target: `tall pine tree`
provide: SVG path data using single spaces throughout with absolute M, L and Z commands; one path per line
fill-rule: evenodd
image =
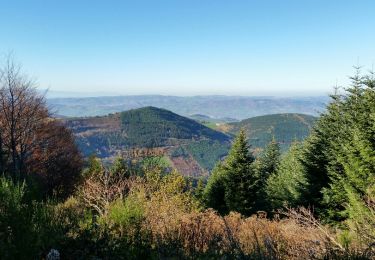
M 358 68 L 357 73 L 353 78 L 351 86 L 345 90 L 344 95 L 332 95 L 333 99 L 326 112 L 319 120 L 312 134 L 306 142 L 301 161 L 303 165 L 308 183 L 308 187 L 305 197 L 310 205 L 317 207 L 321 217 L 330 222 L 341 221 L 351 217 L 348 209 L 353 208 L 356 200 L 365 200 L 366 192 L 375 185 L 375 96 L 374 79 L 372 75 L 365 77 L 361 76 Z
M 235 211 L 245 215 L 249 215 L 256 212 L 256 207 L 255 207 L 259 189 L 260 181 L 253 164 L 254 158 L 249 149 L 245 131 L 242 129 L 234 140 L 232 147 L 228 155 L 223 162 L 217 165 L 209 179 L 205 189 L 204 196 L 207 206 L 212 207 L 222 214 L 227 213 L 231 211 Z
M 225 201 L 227 206 L 230 211 L 236 211 L 245 215 L 249 215 L 255 212 L 256 201 L 260 182 L 253 165 L 254 159 L 253 155 L 250 152 L 245 131 L 241 129 L 233 144 L 231 149 L 223 165 L 226 180 L 225 181 L 226 190 L 225 193 Z
M 223 168 L 222 163 L 218 163 L 213 170 L 209 178 L 206 186 L 203 193 L 203 199 L 207 207 L 213 208 L 219 213 L 223 215 L 227 214 L 229 211 L 225 200 L 226 184 L 226 173 Z
M 273 138 L 269 144 L 266 147 L 260 156 L 256 160 L 254 164 L 258 180 L 258 191 L 256 202 L 256 210 L 268 211 L 271 209 L 269 204 L 267 200 L 266 185 L 267 181 L 271 175 L 275 173 L 278 167 L 280 160 L 280 147 L 277 141 Z
M 265 189 L 267 196 L 267 201 L 273 211 L 284 206 L 289 206 L 296 207 L 300 205 L 303 205 L 302 196 L 307 184 L 302 165 L 301 164 L 299 158 L 301 150 L 301 143 L 293 143 L 287 153 L 283 155 L 277 168 L 274 174 L 273 174 L 268 178 Z

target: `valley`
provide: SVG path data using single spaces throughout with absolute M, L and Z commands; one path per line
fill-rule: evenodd
M 255 117 L 236 122 L 232 119 L 215 119 L 201 114 L 195 116 L 196 120 L 182 116 L 164 109 L 153 107 L 145 107 L 102 116 L 61 119 L 73 131 L 79 148 L 85 157 L 95 155 L 110 164 L 117 157 L 135 159 L 139 160 L 150 156 L 162 158 L 169 167 L 177 170 L 186 176 L 195 177 L 207 177 L 217 162 L 227 155 L 233 138 L 241 128 L 245 129 L 253 152 L 258 155 L 262 150 L 274 137 L 280 145 L 282 151 L 286 151 L 293 141 L 301 141 L 308 135 L 316 117 L 300 114 L 278 114 Z
M 293 97 L 271 96 L 222 96 L 218 95 L 198 96 L 175 96 L 153 95 L 132 95 L 127 96 L 111 96 L 72 98 L 49 98 L 47 102 L 51 110 L 58 115 L 66 117 L 101 116 L 149 106 L 157 107 L 166 109 L 183 116 L 200 120 L 204 117 L 208 117 L 210 121 L 221 121 L 226 120 L 227 122 L 238 121 L 252 117 L 272 114 L 287 113 L 299 113 L 317 116 L 324 111 L 325 107 L 329 100 L 329 96 L 297 96 Z

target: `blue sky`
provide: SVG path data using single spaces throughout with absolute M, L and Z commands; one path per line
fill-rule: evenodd
M 103 93 L 191 95 L 209 94 L 244 95 L 314 94 L 329 93 L 335 84 L 344 85 L 348 83 L 347 77 L 353 73 L 352 66 L 359 64 L 370 70 L 375 60 L 375 1 L 260 1 L 228 0 L 188 0 L 78 1 L 34 1 L 0 0 L 0 55 L 12 51 L 27 73 L 36 78 L 40 88 L 48 88 L 52 91 Z

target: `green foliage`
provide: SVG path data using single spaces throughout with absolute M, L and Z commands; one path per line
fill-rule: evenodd
M 201 166 L 205 169 L 211 171 L 214 167 L 217 161 L 218 161 L 224 157 L 228 154 L 229 147 L 229 143 L 222 143 L 218 141 L 202 140 L 203 141 L 189 143 L 186 147 L 186 149 L 193 157 L 199 164 Z
M 114 202 L 110 207 L 108 216 L 109 220 L 115 224 L 120 226 L 124 230 L 125 230 L 133 225 L 138 225 L 142 222 L 143 214 L 142 201 L 134 195 L 132 196 L 127 196 L 124 200 L 119 199 Z
M 26 258 L 27 255 L 36 255 L 32 248 L 34 244 L 31 240 L 32 232 L 32 228 L 29 221 L 32 219 L 32 213 L 29 207 L 25 203 L 25 184 L 15 184 L 11 181 L 1 176 L 0 181 L 0 255 L 6 259 L 19 258 Z
M 279 164 L 276 170 L 268 179 L 266 184 L 266 188 L 267 200 L 270 205 L 272 209 L 276 209 L 281 208 L 286 205 L 290 207 L 296 207 L 303 204 L 301 196 L 307 184 L 302 165 L 299 159 L 299 156 L 301 152 L 301 143 L 294 143 L 286 154 L 282 156 Z
M 259 116 L 247 119 L 237 123 L 233 123 L 229 124 L 232 128 L 229 133 L 236 134 L 242 128 L 246 130 L 247 136 L 249 140 L 249 144 L 254 148 L 264 148 L 274 139 L 279 142 L 281 151 L 286 152 L 293 141 L 302 141 L 309 135 L 310 131 L 316 120 L 316 117 L 302 114 L 274 114 L 272 115 Z
M 261 185 L 264 185 L 271 174 L 275 173 L 276 169 L 278 168 L 280 157 L 280 147 L 278 143 L 277 143 L 275 139 L 273 139 L 266 147 L 262 154 L 257 158 L 256 163 L 256 169 L 260 179 Z
M 336 94 L 332 96 L 332 102 L 327 108 L 327 112 L 320 118 L 311 136 L 306 143 L 302 158 L 302 163 L 304 167 L 308 183 L 307 192 L 304 197 L 311 204 L 316 206 L 322 217 L 329 221 L 340 221 L 350 217 L 347 210 L 351 204 L 349 197 L 363 198 L 368 188 L 374 185 L 375 173 L 375 102 L 374 82 L 373 75 L 362 77 L 359 72 L 352 79 L 352 85 L 346 89 L 345 95 Z
M 124 177 L 125 178 L 130 176 L 129 169 L 129 161 L 128 163 L 125 159 L 118 157 L 120 158 L 116 158 L 112 165 L 110 169 L 110 171 L 112 174 L 116 174 Z
M 205 181 L 201 178 L 199 178 L 194 189 L 193 194 L 194 192 L 194 197 L 200 202 L 204 204 L 204 195 L 205 185 Z
M 173 139 L 189 139 L 187 140 L 206 138 L 223 141 L 229 140 L 227 136 L 202 125 L 193 120 L 180 116 L 167 110 L 153 107 L 146 107 L 144 108 L 132 110 L 121 113 L 121 123 L 122 129 L 126 134 L 129 144 L 144 147 L 156 147 L 173 144 Z
M 52 204 L 32 201 L 28 200 L 27 195 L 26 184 L 16 184 L 1 176 L 0 181 L 0 255 L 2 259 L 21 259 L 40 258 L 40 254 L 49 247 L 56 245 L 56 243 L 63 235 L 64 230 L 60 221 L 54 217 Z
M 189 156 L 189 154 L 183 146 L 180 146 L 176 148 L 171 152 L 171 156 L 174 157 L 183 157 L 185 158 Z
M 218 165 L 208 182 L 205 193 L 206 195 L 207 204 L 220 212 L 235 211 L 247 215 L 255 212 L 256 201 L 259 190 L 260 179 L 257 175 L 253 163 L 255 158 L 249 153 L 249 148 L 244 130 L 241 130 L 236 138 L 228 155 L 222 164 Z M 215 196 L 219 196 L 216 199 Z M 226 203 L 222 203 L 223 200 Z
M 77 142 L 85 157 L 95 153 L 99 158 L 111 160 L 118 155 L 120 151 L 127 150 L 132 148 L 173 147 L 167 156 L 176 157 L 193 158 L 204 170 L 211 171 L 217 162 L 227 155 L 230 147 L 230 137 L 224 134 L 204 126 L 195 121 L 178 115 L 166 110 L 152 107 L 146 107 L 123 112 L 116 115 L 82 119 L 72 119 L 67 122 L 77 136 Z M 301 140 L 307 136 L 315 120 L 315 117 L 299 114 L 277 114 L 252 118 L 235 123 L 218 127 L 226 131 L 226 126 L 229 128 L 230 134 L 237 134 L 241 126 L 246 129 L 250 144 L 256 153 L 270 142 L 274 135 L 282 152 L 286 151 L 293 140 Z
M 324 119 L 320 119 L 318 124 L 304 144 L 304 146 L 301 155 L 301 163 L 303 167 L 303 170 L 307 180 L 307 187 L 303 195 L 306 205 L 313 206 L 319 211 L 321 207 L 322 199 L 322 189 L 328 186 L 329 180 L 326 168 L 328 164 L 327 149 L 329 145 L 328 141 L 328 137 L 326 133 L 320 129 L 320 123 L 323 127 L 327 127 L 326 123 L 322 123 Z
M 256 201 L 256 210 L 269 210 L 270 206 L 267 200 L 266 183 L 270 176 L 275 173 L 279 165 L 280 157 L 280 147 L 274 138 L 266 147 L 262 153 L 256 160 L 254 164 L 255 170 L 259 181 L 258 184 L 258 193 Z
M 109 212 L 107 217 L 99 221 L 101 225 L 106 227 L 109 234 L 109 243 L 112 250 L 109 254 L 113 256 L 117 255 L 123 258 L 136 258 L 148 256 L 147 251 L 150 251 L 143 242 L 147 242 L 147 237 L 142 232 L 142 225 L 144 218 L 144 210 L 145 198 L 136 193 L 128 195 L 126 198 L 116 200 L 110 205 Z
M 228 213 L 228 208 L 226 204 L 225 198 L 226 184 L 226 178 L 224 170 L 222 164 L 219 163 L 213 170 L 209 178 L 203 194 L 204 201 L 207 207 L 212 208 L 216 210 L 223 215 Z
M 170 167 L 170 163 L 167 157 L 163 156 L 151 156 L 143 158 L 140 162 L 140 165 L 142 169 L 146 171 L 151 170 L 157 168 L 165 170 L 165 171 L 169 169 Z
M 193 158 L 193 167 L 196 165 L 195 160 L 203 169 L 211 171 L 217 161 L 227 154 L 229 147 L 230 137 L 222 133 L 209 128 L 193 120 L 178 115 L 166 110 L 153 107 L 146 107 L 123 112 L 116 115 L 110 115 L 101 117 L 80 119 L 71 119 L 66 122 L 76 135 L 77 139 L 76 141 L 82 152 L 87 157 L 94 154 L 100 158 L 110 161 L 124 151 L 128 151 L 134 148 L 148 148 L 165 147 L 172 148 L 170 154 L 166 153 L 165 156 L 178 157 Z
M 348 195 L 349 200 L 347 206 L 348 219 L 346 222 L 347 225 L 352 234 L 356 237 L 357 243 L 359 243 L 367 249 L 366 247 L 373 244 L 375 240 L 375 185 L 372 185 L 367 191 L 363 197 L 360 197 L 356 191 L 347 187 Z
M 236 138 L 228 155 L 223 164 L 226 178 L 226 185 L 225 199 L 227 206 L 230 211 L 236 211 L 244 215 L 248 215 L 254 212 L 255 205 L 259 184 L 259 179 L 252 164 L 255 158 L 250 154 L 245 132 L 242 129 Z
M 90 176 L 91 175 L 98 175 L 102 173 L 104 168 L 99 158 L 98 159 L 95 155 L 91 155 L 88 159 L 86 167 L 83 171 L 83 176 L 86 177 Z

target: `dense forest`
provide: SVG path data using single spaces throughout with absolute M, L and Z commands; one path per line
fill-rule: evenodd
M 220 141 L 222 142 L 229 141 L 229 137 L 222 133 L 218 132 L 199 124 L 193 120 L 180 116 L 167 110 L 153 107 L 144 108 L 123 112 L 120 116 L 122 129 L 126 132 L 129 139 L 136 145 L 150 147 L 158 147 L 158 146 L 171 144 L 171 138 L 176 139 L 207 139 Z
M 233 122 L 226 125 L 220 125 L 219 128 L 224 128 L 223 131 L 236 136 L 241 129 L 245 130 L 250 146 L 255 150 L 254 148 L 262 149 L 266 147 L 268 143 L 272 141 L 273 137 L 279 144 L 281 151 L 283 152 L 287 151 L 293 142 L 305 140 L 304 139 L 309 135 L 310 131 L 316 120 L 316 117 L 310 115 L 291 113 L 284 114 L 274 114 L 262 116 L 259 116 L 243 120 L 239 122 Z
M 152 107 L 143 107 L 145 108 L 135 109 L 105 116 L 82 118 L 70 118 L 64 119 L 66 126 L 71 129 L 76 138 L 76 142 L 84 157 L 95 155 L 104 160 L 111 162 L 118 156 L 127 157 L 127 153 L 132 150 L 136 150 L 163 151 L 163 155 L 169 160 L 171 168 L 177 168 L 183 175 L 190 176 L 199 176 L 206 175 L 215 165 L 217 161 L 227 154 L 230 147 L 231 136 L 227 134 L 214 130 L 199 123 L 194 120 L 178 115 L 168 110 Z
M 158 259 L 173 258 L 180 259 L 214 258 L 231 259 L 375 259 L 375 80 L 372 73 L 363 76 L 358 70 L 347 89 L 336 89 L 325 112 L 318 118 L 305 141 L 295 141 L 288 151 L 282 154 L 279 141 L 272 139 L 258 156 L 253 155 L 245 129 L 240 130 L 233 141 L 228 155 L 217 163 L 208 178 L 195 181 L 167 168 L 163 157 L 150 155 L 146 158 L 118 158 L 109 166 L 94 156 L 84 160 L 77 147 L 72 132 L 59 120 L 51 116 L 43 96 L 37 93 L 32 81 L 9 59 L 0 76 L 0 208 L 0 259 Z M 164 135 L 157 140 L 148 139 L 146 130 L 137 126 L 137 117 L 130 113 L 120 115 L 121 125 L 111 127 L 125 127 L 133 135 L 145 142 L 164 141 Z M 144 111 L 149 118 L 148 130 L 160 131 L 164 126 L 154 114 L 154 107 Z M 196 133 L 172 127 L 174 133 L 188 139 L 195 138 Z M 218 133 L 207 128 L 197 128 L 196 131 L 205 131 L 204 136 Z M 193 144 L 186 148 L 193 152 L 198 149 Z M 185 150 L 178 150 L 175 155 L 184 156 Z M 165 117 L 176 116 L 165 111 Z M 223 133 L 220 137 L 227 138 Z
M 205 176 L 215 167 L 216 163 L 228 154 L 231 142 L 240 129 L 244 128 L 252 151 L 258 155 L 274 137 L 279 144 L 282 152 L 286 152 L 293 142 L 303 140 L 308 136 L 317 117 L 301 114 L 275 114 L 251 118 L 237 122 L 231 122 L 231 119 L 219 119 L 228 121 L 208 121 L 212 119 L 201 115 L 195 116 L 195 121 L 164 109 L 153 107 L 145 107 L 103 116 L 71 118 L 62 119 L 68 128 L 72 130 L 79 149 L 86 158 L 94 154 L 104 161 L 111 163 L 117 157 L 123 157 L 130 151 L 136 149 L 162 151 L 171 168 L 177 169 L 182 175 L 194 177 Z

